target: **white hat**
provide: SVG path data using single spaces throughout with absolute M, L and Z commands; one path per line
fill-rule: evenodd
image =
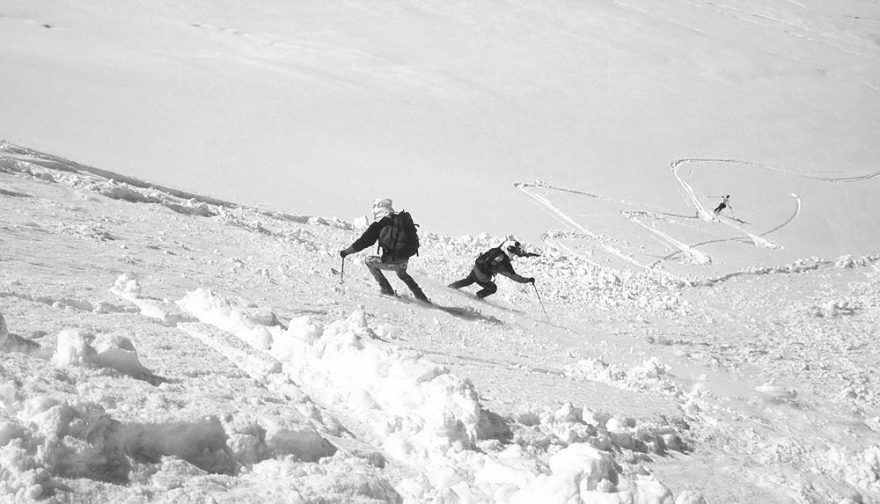
M 373 216 L 375 220 L 379 220 L 385 216 L 394 212 L 392 204 L 392 200 L 388 198 L 381 198 L 373 201 L 372 210 Z

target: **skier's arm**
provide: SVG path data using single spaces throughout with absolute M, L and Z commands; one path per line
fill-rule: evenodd
M 522 283 L 530 283 L 534 281 L 534 279 L 530 277 L 524 277 L 516 273 L 513 269 L 512 265 L 507 258 L 500 266 L 498 273 L 507 277 L 517 282 Z
M 347 255 L 358 252 L 374 244 L 378 239 L 380 230 L 383 226 L 382 220 L 380 220 L 371 224 L 363 234 L 349 247 L 343 251 Z

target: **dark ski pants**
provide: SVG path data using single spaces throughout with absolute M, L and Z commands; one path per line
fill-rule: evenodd
M 476 293 L 477 298 L 484 298 L 495 293 L 497 290 L 497 285 L 488 277 L 472 269 L 469 275 L 464 279 L 449 284 L 449 287 L 457 289 L 476 283 L 483 288 Z
M 714 210 L 715 215 L 716 214 L 719 214 L 723 209 L 727 207 L 728 206 L 724 203 L 720 203 Z
M 395 271 L 399 279 L 404 282 L 413 294 L 415 298 L 424 301 L 428 300 L 419 285 L 415 281 L 412 276 L 407 273 L 408 259 L 405 259 L 396 261 L 382 262 L 382 258 L 378 256 L 369 256 L 364 259 L 364 263 L 379 284 L 383 294 L 392 294 L 395 292 L 381 270 Z

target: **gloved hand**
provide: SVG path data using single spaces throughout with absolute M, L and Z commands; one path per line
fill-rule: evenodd
M 534 284 L 536 280 L 534 277 L 530 277 L 527 279 L 528 283 Z
M 346 250 L 341 250 L 339 253 L 340 257 L 344 259 L 350 253 Z

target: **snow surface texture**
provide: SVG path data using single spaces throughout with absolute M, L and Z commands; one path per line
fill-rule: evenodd
M 348 261 L 342 279 L 338 253 L 359 234 L 353 223 L 263 211 L 187 194 L 196 212 L 180 212 L 172 192 L 140 182 L 130 184 L 104 172 L 4 143 L 0 167 L 4 269 L 0 357 L 0 498 L 14 502 L 41 499 L 68 502 L 174 502 L 212 499 L 217 502 L 612 502 L 616 503 L 783 502 L 878 502 L 880 491 L 880 395 L 876 386 L 880 280 L 877 256 L 864 253 L 806 259 L 683 282 L 634 265 L 620 269 L 604 266 L 562 243 L 567 232 L 552 233 L 540 257 L 514 260 L 517 271 L 535 277 L 546 315 L 532 288 L 498 278 L 499 292 L 484 302 L 443 285 L 466 274 L 474 257 L 503 238 L 491 235 L 447 237 L 423 229 L 423 247 L 411 270 L 435 304 L 378 296 L 372 279 L 357 261 Z M 540 196 L 559 210 L 561 198 Z M 781 251 L 798 246 L 780 239 Z

